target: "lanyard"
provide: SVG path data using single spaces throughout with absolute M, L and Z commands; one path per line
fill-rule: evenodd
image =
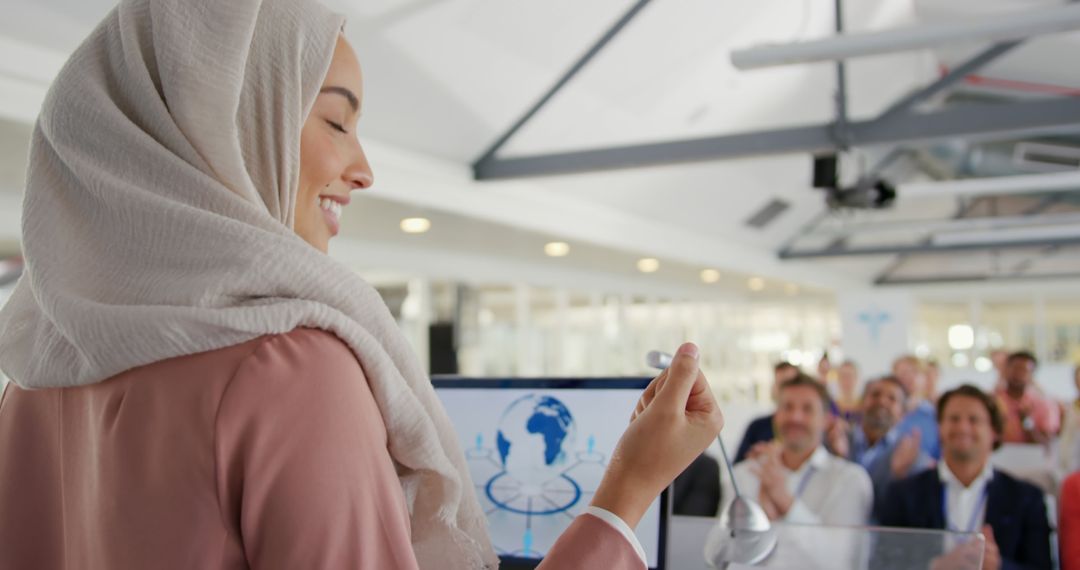
M 873 445 L 869 445 L 864 434 L 860 431 L 857 436 L 856 441 L 857 446 L 860 442 L 867 447 L 857 460 L 865 469 L 870 470 L 874 462 L 883 451 L 893 445 L 895 441 L 899 436 L 895 428 L 888 432 Z
M 869 471 L 872 465 L 882 451 L 886 446 L 891 445 L 891 443 L 886 436 L 873 445 L 872 446 L 868 446 L 861 456 L 858 461 L 863 467 Z
M 806 488 L 816 469 L 813 465 L 809 465 L 806 472 L 802 477 L 798 485 L 794 494 L 794 499 L 799 499 Z
M 948 515 L 948 484 L 943 482 L 942 493 L 942 512 L 944 519 L 946 530 L 957 532 L 962 532 L 971 533 L 975 531 L 976 521 L 987 500 L 990 481 L 987 481 L 984 485 L 978 501 L 975 506 L 971 514 L 966 530 L 957 529 L 951 526 Z

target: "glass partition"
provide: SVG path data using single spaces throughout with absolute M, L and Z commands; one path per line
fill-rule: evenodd
M 938 570 L 977 570 L 981 569 L 985 540 L 978 533 L 960 533 L 934 530 L 875 527 L 846 527 L 774 523 L 769 533 L 739 532 L 719 526 L 716 519 L 696 519 L 688 517 L 672 517 L 668 547 L 668 569 L 675 570 L 766 568 L 792 570 L 902 570 L 915 569 Z M 745 562 L 734 562 L 735 557 Z

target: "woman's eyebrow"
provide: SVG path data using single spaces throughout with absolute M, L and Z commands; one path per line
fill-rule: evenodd
M 333 93 L 341 95 L 347 99 L 354 112 L 359 111 L 359 100 L 354 92 L 344 87 L 336 86 L 328 86 L 321 89 L 319 93 Z

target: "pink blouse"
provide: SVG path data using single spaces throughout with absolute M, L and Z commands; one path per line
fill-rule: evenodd
M 0 568 L 113 570 L 174 569 L 276 569 L 415 568 L 407 506 L 389 454 L 384 424 L 357 360 L 345 344 L 328 332 L 298 328 L 287 334 L 264 336 L 239 345 L 149 364 L 91 386 L 29 391 L 9 384 L 0 403 Z M 631 541 L 614 524 L 584 513 L 562 534 L 541 566 L 546 569 L 639 569 L 645 566 Z

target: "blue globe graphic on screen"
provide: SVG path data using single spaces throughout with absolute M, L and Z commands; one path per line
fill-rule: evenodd
M 559 400 L 550 396 L 530 394 L 519 399 L 510 404 L 500 420 L 496 437 L 497 448 L 505 473 L 525 485 L 540 485 L 557 477 L 565 469 L 576 438 L 576 427 L 573 417 L 567 407 Z

